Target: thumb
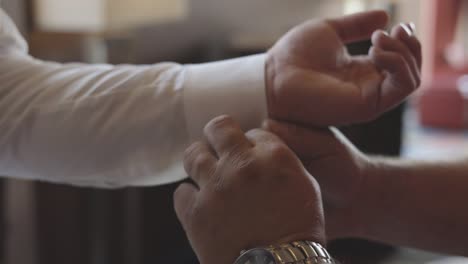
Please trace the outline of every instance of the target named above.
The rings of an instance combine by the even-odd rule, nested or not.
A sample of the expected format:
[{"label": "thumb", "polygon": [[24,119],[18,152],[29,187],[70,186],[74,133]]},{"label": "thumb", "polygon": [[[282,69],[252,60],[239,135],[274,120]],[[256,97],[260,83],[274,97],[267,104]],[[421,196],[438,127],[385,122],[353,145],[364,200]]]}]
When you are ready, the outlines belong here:
[{"label": "thumb", "polygon": [[330,154],[329,152],[333,150],[330,144],[335,144],[334,136],[330,130],[317,128],[311,129],[302,127],[292,124],[271,120],[267,120],[263,125],[264,129],[269,131],[275,134],[283,140],[299,157],[303,161],[309,161]]},{"label": "thumb", "polygon": [[364,12],[342,17],[334,19],[328,20],[329,25],[330,25],[334,28],[341,39],[344,43],[348,43],[363,40],[370,39],[374,31],[385,28],[388,24],[389,18],[388,14],[384,11],[380,10],[376,10],[372,11]]},{"label": "thumb", "polygon": [[196,200],[196,196],[198,192],[197,188],[193,185],[188,183],[183,183],[178,187],[174,193],[174,208],[177,216],[183,227],[186,232],[188,232],[187,228],[189,228],[189,223],[194,202]]}]

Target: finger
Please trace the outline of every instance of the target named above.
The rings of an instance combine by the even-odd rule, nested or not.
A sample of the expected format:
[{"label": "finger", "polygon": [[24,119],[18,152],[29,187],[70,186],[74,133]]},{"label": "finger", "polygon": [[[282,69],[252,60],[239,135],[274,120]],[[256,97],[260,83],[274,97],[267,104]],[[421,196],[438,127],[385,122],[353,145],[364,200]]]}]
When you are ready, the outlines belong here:
[{"label": "finger", "polygon": [[255,147],[254,149],[257,153],[261,153],[260,157],[265,157],[268,164],[274,161],[281,161],[283,165],[288,166],[289,162],[293,162],[296,164],[300,164],[300,160],[291,148],[287,146],[287,144],[276,135],[271,132],[264,130],[260,129],[256,129],[248,132],[246,135],[251,141],[255,143]]},{"label": "finger", "polygon": [[278,143],[279,142],[283,143],[283,141],[276,135],[272,133],[262,129],[253,129],[255,130],[251,130],[246,133],[246,137],[255,145],[264,144]]},{"label": "finger", "polygon": [[407,63],[403,56],[397,53],[385,51],[373,46],[370,51],[370,57],[377,67],[387,72],[387,74],[381,86],[379,106],[379,111],[385,111],[398,104],[416,89],[417,85],[410,72],[411,72]]},{"label": "finger", "polygon": [[195,203],[198,191],[196,187],[191,184],[183,183],[178,187],[174,193],[173,197],[174,201],[174,207],[176,214],[184,229],[188,232],[189,223],[194,203]]},{"label": "finger", "polygon": [[416,30],[416,25],[412,22],[408,23],[404,23],[404,25],[406,25],[414,35],[415,32]]},{"label": "finger", "polygon": [[[407,46],[397,37],[392,38],[382,31],[377,31],[373,34],[372,41],[374,46],[385,51],[397,53],[401,55],[406,61],[411,71],[412,76],[416,81],[418,87],[419,85],[420,75],[420,71],[416,59],[411,52]],[[399,31],[397,28],[392,31],[393,35],[395,31]]]},{"label": "finger", "polygon": [[[399,40],[406,46],[415,62],[415,66],[413,66],[417,69],[415,77],[419,88],[420,80],[420,74],[421,70],[422,56],[421,51],[417,52],[418,51],[414,52],[413,51],[410,46],[410,45],[405,44],[407,43],[405,40],[412,42],[416,41],[418,43],[420,42],[415,38],[414,34],[414,30],[413,27],[403,23],[398,26],[393,28],[391,35],[394,38]],[[412,39],[414,41],[409,41]]]},{"label": "finger", "polygon": [[210,179],[216,169],[217,165],[217,159],[212,152],[212,151],[206,143],[198,142],[191,145],[186,151],[184,157],[184,167],[189,176],[191,177],[200,188],[203,188]]},{"label": "finger", "polygon": [[[415,35],[415,27],[414,23],[409,23],[407,24],[403,24],[401,25],[401,29],[396,32],[395,33],[396,37],[403,41],[410,50],[413,55],[416,59],[419,70],[422,66],[422,47],[420,42],[416,36]],[[411,34],[406,34],[409,32]]]},{"label": "finger", "polygon": [[341,39],[344,43],[348,43],[362,40],[369,39],[372,35],[372,33],[376,30],[385,28],[387,24],[389,19],[388,14],[384,11],[369,11],[339,18],[328,20],[328,23],[334,28]]},{"label": "finger", "polygon": [[265,129],[275,134],[285,142],[303,161],[315,159],[326,155],[333,150],[335,142],[333,136],[333,135],[329,129],[311,129],[298,126],[293,124],[281,122],[273,120],[268,120],[262,125]]},{"label": "finger", "polygon": [[252,145],[246,137],[239,124],[231,118],[227,116],[221,116],[210,121],[205,128],[204,132],[207,139],[219,157],[229,154],[233,151],[241,151],[246,150],[252,147]]}]

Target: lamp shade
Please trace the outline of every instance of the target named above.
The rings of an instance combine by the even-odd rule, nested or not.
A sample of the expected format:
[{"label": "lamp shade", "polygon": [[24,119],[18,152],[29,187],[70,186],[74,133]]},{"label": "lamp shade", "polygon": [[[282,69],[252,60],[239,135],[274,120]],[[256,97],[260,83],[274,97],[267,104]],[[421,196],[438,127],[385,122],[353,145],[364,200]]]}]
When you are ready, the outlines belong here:
[{"label": "lamp shade", "polygon": [[48,31],[87,32],[102,32],[120,30],[129,28],[141,25],[180,20],[185,18],[188,14],[188,0],[78,0],[36,0],[35,5],[35,10],[36,24],[40,30]]}]

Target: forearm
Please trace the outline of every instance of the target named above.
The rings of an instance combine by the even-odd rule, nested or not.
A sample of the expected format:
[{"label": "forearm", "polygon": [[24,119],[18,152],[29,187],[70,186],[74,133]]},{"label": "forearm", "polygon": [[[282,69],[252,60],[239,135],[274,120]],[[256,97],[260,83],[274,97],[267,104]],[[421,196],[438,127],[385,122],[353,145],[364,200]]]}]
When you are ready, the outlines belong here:
[{"label": "forearm", "polygon": [[0,93],[0,125],[2,129],[0,135],[0,171],[1,175],[79,185],[102,187],[119,187],[133,185],[155,185],[177,180],[184,177],[183,170],[175,166],[188,142],[188,133],[186,128],[183,105],[183,94],[180,86],[184,67],[174,64],[163,64],[151,66],[125,66],[70,64],[58,64],[34,60],[26,55],[20,56],[3,56]]},{"label": "forearm", "polygon": [[455,254],[468,255],[468,204],[468,160],[449,162],[427,163],[374,158],[373,165],[369,172],[365,185],[365,194],[355,207],[360,216],[359,221],[358,236],[387,243]]},{"label": "forearm", "polygon": [[200,137],[203,127],[210,119],[223,114],[228,114],[239,120],[245,129],[259,127],[266,114],[263,74],[264,56],[256,56],[221,62],[215,64],[181,65],[166,63],[142,66],[126,65],[118,66],[108,65],[58,64],[35,60],[27,55],[9,54],[0,54],[2,61],[0,68],[0,112],[0,174],[17,177],[80,185],[103,187],[119,187],[163,184],[176,181],[185,177],[181,163],[182,153],[190,142]]}]

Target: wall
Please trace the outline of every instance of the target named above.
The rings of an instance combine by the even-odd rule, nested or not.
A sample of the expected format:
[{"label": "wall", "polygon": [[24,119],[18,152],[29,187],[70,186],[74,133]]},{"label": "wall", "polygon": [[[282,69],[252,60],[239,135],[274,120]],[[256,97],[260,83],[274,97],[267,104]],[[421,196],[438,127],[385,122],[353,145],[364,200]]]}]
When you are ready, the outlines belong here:
[{"label": "wall", "polygon": [[108,7],[108,24],[111,29],[112,30],[141,25],[147,22],[157,21],[164,22],[172,21],[176,22],[181,20],[188,16],[188,4],[189,0],[134,0],[130,1],[126,0],[106,0]]},{"label": "wall", "polygon": [[[242,47],[258,47],[262,50],[271,44],[290,28],[308,19],[321,17],[332,14],[339,14],[342,9],[341,0],[189,0],[189,14],[186,21],[170,24],[162,24],[155,26],[147,26],[135,30],[136,34],[135,62],[142,63],[149,63],[157,61],[175,59],[180,62],[186,62],[185,58],[179,61],[177,53],[196,53],[214,60],[228,55],[223,53],[228,44],[239,48],[238,42],[243,42]],[[204,51],[196,50],[200,46]]]},{"label": "wall", "polygon": [[293,26],[308,19],[313,18],[323,17],[323,14],[338,13],[341,8],[341,1],[337,0],[223,0],[191,0],[192,15],[195,19],[216,22],[208,24],[212,27],[226,31],[237,33],[269,33],[267,34],[283,33]]},{"label": "wall", "polygon": [[[246,33],[272,35],[279,36],[293,26],[312,18],[320,18],[338,16],[343,12],[344,5],[342,0],[190,0],[190,6],[193,18],[199,21],[206,21],[205,25],[207,30],[211,29],[233,34]],[[420,12],[421,0],[391,0],[400,4],[395,21],[415,22],[421,32],[419,20]]]},{"label": "wall", "polygon": [[134,0],[130,1],[126,0],[82,0],[78,1],[72,0],[42,0],[35,3],[35,14],[38,25],[42,30],[64,32],[62,31],[92,32],[111,31],[124,29],[159,21],[163,22],[172,21],[177,21],[184,18],[188,14],[187,5],[188,0]]},{"label": "wall", "polygon": [[399,14],[397,18],[397,21],[408,22],[412,22],[416,24],[417,32],[419,34],[423,34],[424,30],[423,26],[421,22],[421,11],[422,1],[420,0],[399,0],[400,7],[398,11],[399,11]]}]

